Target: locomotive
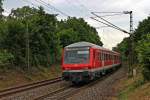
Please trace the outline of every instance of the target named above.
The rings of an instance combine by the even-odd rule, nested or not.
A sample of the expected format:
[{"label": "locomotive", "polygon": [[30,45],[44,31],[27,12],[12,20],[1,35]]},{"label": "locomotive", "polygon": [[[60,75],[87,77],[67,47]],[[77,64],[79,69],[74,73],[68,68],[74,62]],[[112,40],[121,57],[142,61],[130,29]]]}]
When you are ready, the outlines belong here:
[{"label": "locomotive", "polygon": [[109,71],[116,68],[117,66],[121,65],[120,56],[121,55],[117,52],[109,50],[95,44],[87,42],[78,42],[69,45],[65,47],[64,48],[62,54],[62,76],[64,80],[72,82],[72,83],[87,82],[91,80],[93,80],[100,77],[105,74]]}]

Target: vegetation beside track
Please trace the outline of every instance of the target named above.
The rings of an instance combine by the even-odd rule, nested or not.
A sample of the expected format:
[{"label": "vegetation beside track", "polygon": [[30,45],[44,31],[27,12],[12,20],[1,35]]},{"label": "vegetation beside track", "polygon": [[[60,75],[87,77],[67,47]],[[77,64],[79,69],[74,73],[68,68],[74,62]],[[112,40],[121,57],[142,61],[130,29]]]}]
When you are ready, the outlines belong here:
[{"label": "vegetation beside track", "polygon": [[[134,45],[133,49],[134,53],[134,60],[133,64],[140,64],[142,68],[141,67],[142,72],[141,72],[143,75],[145,80],[150,81],[150,17],[147,17],[147,18],[140,22],[137,28],[132,35],[134,36]],[[127,61],[131,60],[129,55],[132,55],[130,54],[129,54],[131,50],[130,45],[131,45],[130,38],[131,37],[128,37],[124,39],[121,43],[117,45],[118,46],[113,49],[120,52],[121,52],[122,58],[123,60],[127,60]],[[133,68],[132,66],[129,71],[131,73]],[[132,74],[131,75],[132,77]]]},{"label": "vegetation beside track", "polygon": [[117,86],[118,89],[119,87],[119,91],[120,91],[118,96],[118,100],[149,100],[150,98],[150,84],[149,82],[144,80],[144,78],[142,74],[141,65],[136,65],[136,67],[138,71],[136,76],[132,77],[125,78],[121,79]]},{"label": "vegetation beside track", "polygon": [[0,69],[0,90],[2,90],[6,88],[25,84],[32,82],[40,81],[42,80],[55,78],[59,76],[61,76],[61,69],[59,64],[55,65],[52,65],[54,66],[49,68],[41,67],[37,68],[39,69],[35,68],[32,68],[32,70],[29,74],[29,72],[26,72],[21,69]]}]

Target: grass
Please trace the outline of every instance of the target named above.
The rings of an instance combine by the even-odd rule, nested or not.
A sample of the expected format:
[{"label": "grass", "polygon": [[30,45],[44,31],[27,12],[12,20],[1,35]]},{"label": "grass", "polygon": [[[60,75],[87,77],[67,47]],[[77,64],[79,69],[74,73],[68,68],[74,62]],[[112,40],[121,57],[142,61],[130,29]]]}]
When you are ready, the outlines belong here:
[{"label": "grass", "polygon": [[55,64],[48,68],[44,67],[33,68],[29,70],[33,70],[29,72],[24,71],[20,69],[18,70],[9,68],[4,70],[5,69],[0,69],[0,90],[14,86],[25,84],[32,82],[48,79],[54,78],[60,76],[61,76],[61,68],[59,64]]},{"label": "grass", "polygon": [[141,73],[137,74],[134,78],[126,78],[126,79],[121,81],[120,83],[121,85],[121,89],[119,94],[118,97],[119,100],[150,100],[150,83],[148,82],[144,82],[143,78]]}]

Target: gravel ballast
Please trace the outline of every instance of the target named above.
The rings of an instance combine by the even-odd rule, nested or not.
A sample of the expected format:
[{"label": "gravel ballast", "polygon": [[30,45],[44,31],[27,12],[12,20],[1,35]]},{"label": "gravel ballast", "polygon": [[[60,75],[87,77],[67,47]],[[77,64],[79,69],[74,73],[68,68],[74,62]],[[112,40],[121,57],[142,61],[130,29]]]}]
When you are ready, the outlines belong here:
[{"label": "gravel ballast", "polygon": [[76,94],[71,96],[72,97],[67,98],[67,100],[116,100],[116,98],[118,95],[119,90],[115,88],[118,86],[116,86],[119,81],[120,80],[125,77],[126,77],[126,69],[125,67],[121,67],[120,69],[105,79],[101,81],[100,81],[96,84],[88,88],[83,90],[84,91],[80,91]]}]

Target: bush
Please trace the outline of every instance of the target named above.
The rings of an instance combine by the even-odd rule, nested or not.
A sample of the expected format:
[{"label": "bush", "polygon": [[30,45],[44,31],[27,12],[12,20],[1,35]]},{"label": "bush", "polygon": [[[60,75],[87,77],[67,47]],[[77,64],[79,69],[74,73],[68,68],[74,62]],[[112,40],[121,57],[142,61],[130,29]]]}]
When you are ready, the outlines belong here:
[{"label": "bush", "polygon": [[142,72],[145,80],[150,81],[150,68],[149,64],[145,64],[144,66],[143,64],[143,68],[144,68]]},{"label": "bush", "polygon": [[138,59],[139,61],[143,66],[143,73],[144,79],[150,81],[150,33],[146,35],[144,35],[142,40],[138,41],[138,44],[136,48],[136,51],[138,55]]},{"label": "bush", "polygon": [[0,65],[4,65],[10,63],[11,60],[13,60],[13,56],[10,52],[9,54],[6,50],[0,50]]}]

